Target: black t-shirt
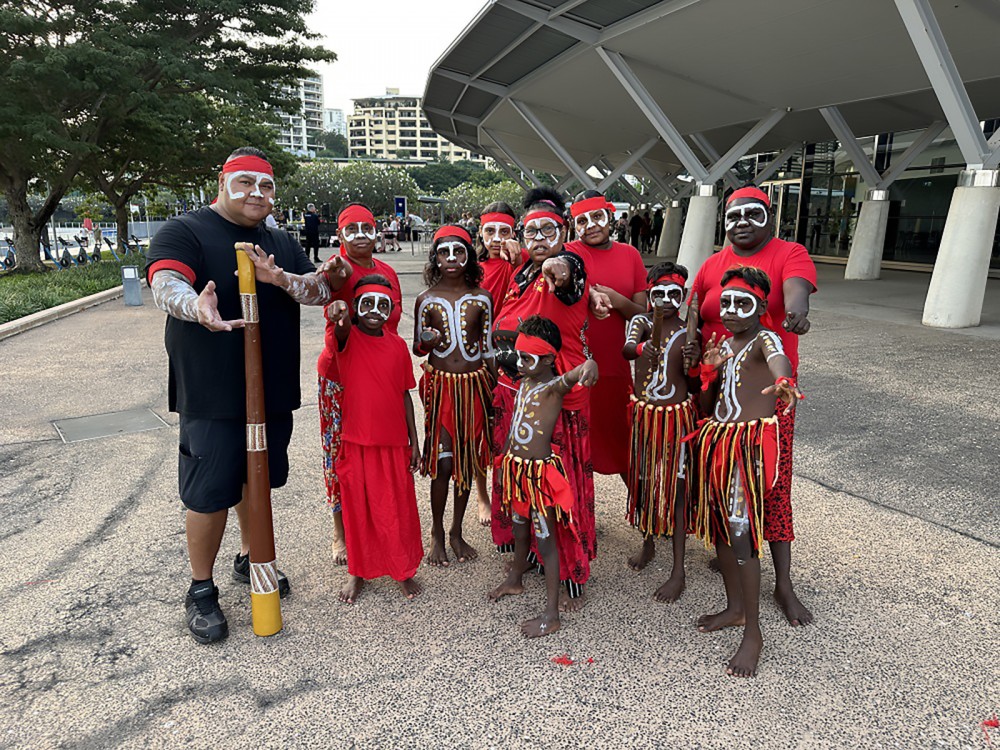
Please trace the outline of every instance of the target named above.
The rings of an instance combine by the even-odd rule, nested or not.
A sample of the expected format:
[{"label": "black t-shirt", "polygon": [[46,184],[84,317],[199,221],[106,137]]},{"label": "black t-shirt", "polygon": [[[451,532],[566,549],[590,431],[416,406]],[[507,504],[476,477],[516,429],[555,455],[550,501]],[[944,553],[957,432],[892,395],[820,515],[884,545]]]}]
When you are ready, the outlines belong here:
[{"label": "black t-shirt", "polygon": [[304,230],[307,236],[312,237],[319,237],[320,218],[315,212],[307,212],[304,217]]},{"label": "black t-shirt", "polygon": [[[276,264],[290,273],[304,274],[316,271],[299,244],[287,232],[262,225],[250,229],[233,224],[209,207],[171,219],[153,236],[147,256],[147,273],[150,279],[157,270],[176,270],[185,275],[199,294],[210,279],[215,282],[220,317],[225,320],[242,318],[234,243],[249,242],[261,246],[267,254],[274,254]],[[199,418],[245,419],[244,331],[212,332],[197,323],[166,317],[165,344],[169,359],[169,407],[172,411]],[[278,287],[258,281],[257,288],[266,412],[290,412],[300,406],[300,305]]]}]

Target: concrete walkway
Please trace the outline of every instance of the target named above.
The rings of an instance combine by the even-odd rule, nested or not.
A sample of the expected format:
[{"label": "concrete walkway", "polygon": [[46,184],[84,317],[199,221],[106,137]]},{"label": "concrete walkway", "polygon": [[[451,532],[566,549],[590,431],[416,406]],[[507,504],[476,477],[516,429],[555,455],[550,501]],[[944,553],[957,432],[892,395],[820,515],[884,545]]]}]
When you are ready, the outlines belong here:
[{"label": "concrete walkway", "polygon": [[[481,559],[445,570],[420,569],[425,595],[408,603],[388,581],[373,582],[353,608],[335,601],[347,571],[331,565],[329,518],[324,510],[313,365],[322,345],[323,319],[316,309],[303,311],[302,408],[291,445],[292,478],[273,495],[279,562],[292,581],[293,595],[284,602],[285,631],[270,640],[251,635],[248,591],[229,580],[227,565],[239,541],[230,528],[216,575],[232,631],[227,642],[198,647],[185,632],[182,605],[187,579],[181,506],[176,498],[176,416],[166,412],[162,312],[112,302],[0,342],[0,538],[6,541],[0,554],[0,747],[381,747],[984,748],[980,722],[1000,709],[996,662],[1000,639],[997,616],[1000,401],[994,373],[1000,345],[980,332],[937,331],[917,326],[927,276],[889,273],[884,282],[836,282],[837,267],[825,267],[814,303],[813,330],[802,342],[804,401],[797,435],[795,579],[817,622],[804,630],[789,628],[766,595],[774,577],[765,563],[762,620],[767,644],[756,680],[727,679],[722,668],[738,642],[738,632],[699,635],[695,618],[722,605],[722,582],[707,569],[708,553],[689,539],[688,590],[677,605],[657,605],[650,595],[670,570],[668,545],[642,574],[623,565],[639,539],[623,520],[625,493],[617,477],[598,481],[599,546],[587,609],[565,618],[563,632],[537,641],[523,641],[515,626],[542,606],[542,582],[532,576],[525,596],[490,606],[484,594],[499,578],[502,563],[485,531],[466,524]],[[158,430],[63,445],[52,424],[55,419],[149,407],[171,426]],[[389,259],[400,271],[408,309],[420,288],[420,260],[406,253]],[[991,281],[986,321],[1000,324],[997,285]],[[425,533],[429,526],[428,482],[417,487]],[[563,667],[550,660],[565,653],[578,663]],[[408,336],[413,322],[408,313],[400,331]]]}]

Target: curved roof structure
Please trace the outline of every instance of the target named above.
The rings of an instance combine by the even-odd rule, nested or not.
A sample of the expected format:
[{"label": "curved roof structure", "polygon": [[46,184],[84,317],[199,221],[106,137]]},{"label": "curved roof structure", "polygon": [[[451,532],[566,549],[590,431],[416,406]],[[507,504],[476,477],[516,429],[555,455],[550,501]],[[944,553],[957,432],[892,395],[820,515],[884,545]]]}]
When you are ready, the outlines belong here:
[{"label": "curved roof structure", "polygon": [[[572,161],[583,171],[602,156],[606,167],[630,162],[629,173],[660,179],[681,171],[700,177],[690,163],[695,148],[703,165],[732,149],[747,152],[781,151],[793,143],[833,140],[838,124],[858,136],[922,128],[949,121],[965,154],[990,154],[977,120],[1000,116],[1000,59],[996,53],[1000,19],[1000,4],[992,0],[637,0],[491,0],[432,67],[423,100],[425,114],[435,131],[465,148],[504,158],[524,169],[561,174]],[[950,84],[930,81],[928,59],[943,47],[960,75],[950,79],[955,101],[941,94]],[[955,128],[955,118],[963,116],[977,128]]]}]

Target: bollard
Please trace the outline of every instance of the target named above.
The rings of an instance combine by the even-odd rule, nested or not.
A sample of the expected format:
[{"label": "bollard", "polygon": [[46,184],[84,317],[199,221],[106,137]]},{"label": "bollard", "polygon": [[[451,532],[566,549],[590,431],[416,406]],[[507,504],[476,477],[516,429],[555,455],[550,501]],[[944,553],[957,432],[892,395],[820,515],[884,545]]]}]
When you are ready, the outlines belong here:
[{"label": "bollard", "polygon": [[127,306],[142,306],[141,286],[138,266],[121,266],[122,283],[124,294],[124,304]]}]

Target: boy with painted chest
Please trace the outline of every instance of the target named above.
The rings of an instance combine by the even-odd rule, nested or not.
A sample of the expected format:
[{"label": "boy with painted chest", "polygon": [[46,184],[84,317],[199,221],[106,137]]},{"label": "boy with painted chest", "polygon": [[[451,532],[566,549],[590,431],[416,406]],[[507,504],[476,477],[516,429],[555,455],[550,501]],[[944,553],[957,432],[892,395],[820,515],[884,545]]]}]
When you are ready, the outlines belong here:
[{"label": "boy with painted chest", "polygon": [[551,320],[535,315],[520,323],[515,346],[521,378],[515,400],[514,412],[504,454],[498,463],[503,505],[514,522],[514,558],[505,581],[488,595],[491,601],[523,592],[522,578],[530,567],[528,556],[532,526],[538,554],[544,566],[546,587],[546,608],[542,615],[522,623],[521,630],[525,637],[533,638],[551,634],[561,627],[559,613],[560,559],[555,537],[557,533],[575,533],[573,516],[574,496],[558,454],[553,451],[552,437],[565,395],[578,386],[590,387],[598,380],[597,364],[589,358],[569,372],[559,375],[555,368],[556,355],[562,345],[559,329]]},{"label": "boy with painted chest", "polygon": [[719,342],[713,334],[707,345],[701,362],[702,409],[710,415],[697,434],[696,447],[701,480],[695,531],[701,540],[716,546],[728,601],[725,610],[699,618],[699,631],[708,632],[731,626],[744,625],[742,642],[726,668],[729,676],[754,677],[763,643],[759,622],[760,550],[763,544],[763,497],[776,478],[779,440],[775,413],[776,395],[792,410],[802,396],[792,375],[792,367],[766,310],[770,284],[766,273],[753,267],[733,267],[722,276],[721,308],[723,324],[733,337]]}]

